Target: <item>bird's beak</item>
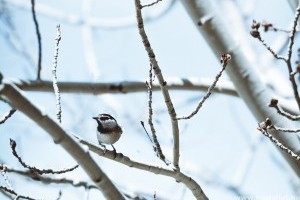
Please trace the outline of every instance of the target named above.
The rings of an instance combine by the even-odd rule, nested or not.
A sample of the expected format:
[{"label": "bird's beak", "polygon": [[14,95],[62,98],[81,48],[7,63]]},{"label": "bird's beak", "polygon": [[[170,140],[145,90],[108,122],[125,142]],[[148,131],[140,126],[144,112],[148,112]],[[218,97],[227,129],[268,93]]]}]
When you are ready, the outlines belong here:
[{"label": "bird's beak", "polygon": [[93,117],[93,119],[97,120],[99,118],[97,117]]}]

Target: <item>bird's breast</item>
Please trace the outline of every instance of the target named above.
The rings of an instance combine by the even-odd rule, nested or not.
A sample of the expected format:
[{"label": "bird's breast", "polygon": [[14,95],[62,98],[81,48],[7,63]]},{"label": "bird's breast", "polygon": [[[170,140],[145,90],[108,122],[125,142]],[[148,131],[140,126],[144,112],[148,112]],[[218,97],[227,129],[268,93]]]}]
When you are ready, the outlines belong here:
[{"label": "bird's breast", "polygon": [[118,141],[121,135],[121,132],[119,131],[116,131],[108,133],[103,133],[97,132],[97,138],[99,142],[100,143],[109,144],[113,144],[117,141]]}]

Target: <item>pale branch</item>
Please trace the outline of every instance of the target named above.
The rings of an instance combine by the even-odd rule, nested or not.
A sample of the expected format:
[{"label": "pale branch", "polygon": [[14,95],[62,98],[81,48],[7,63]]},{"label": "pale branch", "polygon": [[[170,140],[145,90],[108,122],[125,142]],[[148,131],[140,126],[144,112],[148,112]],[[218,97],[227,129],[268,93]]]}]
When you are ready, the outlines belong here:
[{"label": "pale branch", "polygon": [[222,68],[218,74],[216,75],[215,79],[212,84],[208,89],[206,93],[199,102],[195,110],[190,113],[189,115],[177,118],[179,120],[185,119],[189,119],[196,115],[203,105],[205,101],[209,98],[212,93],[213,89],[215,88],[218,81],[225,69],[229,60],[231,59],[231,56],[228,54],[224,54],[221,56],[221,60]]},{"label": "pale branch", "polygon": [[5,167],[3,171],[4,171],[8,173],[12,173],[17,174],[21,176],[27,177],[35,181],[37,181],[41,182],[45,184],[65,184],[70,185],[74,187],[82,187],[86,189],[98,189],[96,185],[83,181],[76,181],[71,179],[65,178],[55,178],[48,176],[43,176],[33,172],[32,170],[25,170],[17,169],[6,166]]},{"label": "pale branch", "polygon": [[16,142],[14,140],[10,139],[10,144],[12,151],[13,155],[17,158],[19,162],[23,167],[28,169],[35,173],[42,175],[43,174],[61,174],[69,172],[74,170],[79,167],[79,165],[75,165],[74,167],[61,170],[56,171],[51,169],[39,169],[35,167],[30,166],[23,161],[23,160],[18,154],[16,150],[16,146],[17,146]]},{"label": "pale branch", "polygon": [[5,98],[11,105],[17,109],[22,112],[35,122],[49,134],[53,139],[56,144],[59,144],[76,160],[107,199],[124,199],[123,195],[119,191],[116,187],[102,170],[92,158],[87,150],[81,147],[79,143],[74,140],[63,128],[46,114],[39,109],[23,95],[21,91],[15,86],[11,84],[6,83],[2,83],[0,86],[0,96]]},{"label": "pale branch", "polygon": [[8,120],[16,111],[16,109],[12,108],[12,109],[3,115],[0,119],[0,124],[2,124],[6,122],[6,120]]},{"label": "pale branch", "polygon": [[[90,16],[87,20],[83,16],[75,13],[68,13],[63,10],[59,10],[57,7],[53,7],[43,3],[39,2],[36,7],[35,11],[39,14],[52,19],[56,21],[67,23],[73,25],[79,25],[79,26],[88,24],[92,29],[119,29],[124,28],[131,27],[135,26],[135,18],[132,16],[114,18],[110,18],[96,17]],[[148,13],[144,20],[146,22],[152,22],[159,19],[164,15],[171,11],[175,4],[176,4],[177,0],[166,0],[164,4],[163,3],[163,8],[159,10],[159,12]],[[17,0],[11,0],[6,2],[10,4],[10,5],[19,8],[27,10],[31,9],[26,2],[21,1]]]},{"label": "pale branch", "polygon": [[153,122],[153,116],[152,99],[152,94],[153,76],[152,72],[153,68],[151,63],[150,65],[149,74],[149,81],[147,82],[146,83],[148,90],[148,124],[149,124],[152,135],[152,142],[154,145],[154,150],[156,153],[158,158],[159,158],[167,165],[171,164],[166,160],[166,159],[165,155],[163,153],[157,137],[156,135],[156,131]]},{"label": "pale branch", "polygon": [[299,163],[300,159],[300,156],[299,156],[291,150],[291,149],[284,145],[277,139],[268,132],[267,130],[270,125],[268,124],[270,123],[268,119],[267,120],[263,122],[258,124],[258,128],[257,128],[261,133],[267,137],[278,147],[289,155],[294,159],[298,161]]},{"label": "pale branch", "polygon": [[35,6],[35,0],[31,0],[31,10],[34,23],[35,27],[36,33],[38,44],[38,63],[37,76],[37,80],[40,80],[41,78],[41,69],[42,65],[41,67],[42,57],[42,49],[41,36],[39,28],[39,25],[36,17]]},{"label": "pale branch", "polygon": [[[100,66],[98,65],[97,54],[94,47],[95,43],[94,36],[94,30],[91,26],[90,23],[83,23],[81,27],[82,38],[84,57],[85,57],[86,67],[88,71],[92,77],[93,81],[99,79],[100,75],[101,75]],[[89,20],[92,15],[92,10],[94,9],[94,5],[92,4],[96,3],[92,0],[84,0],[86,1],[82,1],[82,9],[83,19],[85,22]]]},{"label": "pale branch", "polygon": [[207,196],[206,196],[198,183],[190,177],[187,176],[181,172],[175,169],[173,170],[166,169],[161,167],[157,167],[152,165],[149,165],[131,160],[130,158],[126,156],[121,153],[116,153],[113,151],[102,149],[100,146],[83,139],[75,135],[74,134],[75,139],[76,137],[80,143],[87,146],[89,150],[97,154],[98,155],[109,159],[120,163],[133,168],[138,169],[152,173],[170,177],[174,178],[177,182],[181,182],[192,192],[196,199],[200,200],[204,200],[208,199]]},{"label": "pale branch", "polygon": [[[93,95],[102,94],[111,94],[120,93],[124,94],[140,92],[147,92],[147,86],[145,85],[145,81],[121,81],[119,82],[92,83],[88,82],[58,82],[60,89],[60,93],[74,93],[95,94]],[[187,91],[207,91],[212,84],[213,80],[208,78],[169,78],[166,79],[168,83],[166,87],[170,90]],[[48,81],[13,80],[5,80],[5,82],[14,84],[24,91],[32,91],[49,92],[53,92],[52,82]],[[223,94],[235,97],[239,96],[237,92],[231,82],[227,81],[222,81],[220,80],[214,90],[215,93]],[[286,111],[296,114],[295,109],[290,103],[285,100],[282,108]],[[152,89],[154,91],[160,91],[160,85],[154,82]]]},{"label": "pale branch", "polygon": [[[297,122],[290,122],[277,114],[274,110],[269,108],[266,106],[274,94],[267,88],[266,84],[262,81],[261,77],[256,68],[261,67],[262,63],[249,58],[248,51],[245,51],[242,47],[243,43],[232,33],[238,32],[237,28],[243,28],[242,26],[234,27],[229,23],[226,23],[223,16],[224,12],[216,12],[216,7],[212,1],[202,0],[181,0],[184,7],[191,18],[195,26],[199,32],[207,42],[215,56],[218,57],[220,52],[228,52],[233,57],[230,63],[230,67],[227,68],[226,72],[230,79],[233,83],[241,98],[258,121],[262,121],[267,117],[271,117],[278,126],[284,126],[289,123],[291,128]],[[278,140],[286,146],[292,149],[297,149],[300,143],[297,134],[280,134]],[[297,175],[300,178],[300,164],[284,152],[281,152],[284,157]],[[212,15],[204,24],[199,25],[198,22]],[[290,106],[291,102],[287,105]]]},{"label": "pale branch", "polygon": [[[100,83],[82,82],[58,82],[60,89],[60,93],[83,93],[94,94],[117,93],[123,93],[125,94],[135,92],[147,92],[147,86],[145,85],[145,81],[122,81],[120,82],[105,82]],[[175,90],[198,91],[205,91],[209,88],[213,81],[214,80],[203,78],[170,78],[166,80],[168,83],[166,86],[168,90]],[[41,81],[19,80],[12,80],[8,81],[14,84],[23,90],[27,91],[31,91],[52,92],[53,90],[52,82],[48,81]],[[238,95],[230,81],[222,81],[215,87],[214,91],[217,93],[224,94],[232,96],[238,96]],[[153,83],[152,90],[155,91],[160,91],[160,85],[156,83]]]},{"label": "pale branch", "polygon": [[61,123],[61,112],[62,114],[61,105],[61,99],[60,92],[58,87],[57,74],[56,75],[58,60],[58,55],[59,45],[61,38],[61,34],[60,25],[57,25],[56,30],[56,35],[55,42],[56,40],[55,47],[54,58],[52,70],[53,80],[52,79],[53,85],[53,87],[56,99],[56,103],[57,113],[56,113],[58,121]]},{"label": "pale branch", "polygon": [[287,112],[282,109],[278,104],[278,100],[276,99],[271,99],[271,100],[268,106],[270,107],[274,107],[276,109],[277,113],[291,120],[296,121],[300,119],[300,115],[294,115]]},{"label": "pale branch", "polygon": [[144,24],[141,11],[142,7],[141,6],[140,0],[135,0],[135,5],[137,22],[138,26],[139,33],[142,39],[143,43],[144,46],[149,58],[149,60],[152,65],[155,74],[159,82],[162,93],[166,104],[171,121],[172,126],[173,138],[173,164],[179,171],[179,151],[179,130],[178,123],[176,115],[176,112],[169,94],[168,88],[166,87],[167,83],[164,78],[162,74],[161,70],[155,57],[155,55],[147,36],[144,28]]}]

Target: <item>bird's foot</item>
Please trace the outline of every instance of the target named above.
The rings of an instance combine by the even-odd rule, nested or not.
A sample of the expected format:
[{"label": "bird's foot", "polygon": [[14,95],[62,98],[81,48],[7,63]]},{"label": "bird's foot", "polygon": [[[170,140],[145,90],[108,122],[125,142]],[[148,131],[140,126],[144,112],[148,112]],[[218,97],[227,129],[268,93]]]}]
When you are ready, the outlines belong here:
[{"label": "bird's foot", "polygon": [[102,146],[104,149],[104,154],[106,154],[107,150],[106,146],[100,143],[99,142],[100,146]]},{"label": "bird's foot", "polygon": [[112,145],[111,145],[113,149],[114,155],[114,160],[117,156],[117,153],[115,147]]}]

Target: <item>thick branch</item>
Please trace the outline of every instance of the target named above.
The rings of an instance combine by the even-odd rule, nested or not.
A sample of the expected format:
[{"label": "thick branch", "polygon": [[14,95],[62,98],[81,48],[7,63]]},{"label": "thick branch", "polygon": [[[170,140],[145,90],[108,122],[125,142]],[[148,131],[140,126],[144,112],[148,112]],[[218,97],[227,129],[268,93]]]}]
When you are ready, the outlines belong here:
[{"label": "thick branch", "polygon": [[83,149],[78,143],[74,141],[72,137],[68,135],[66,131],[62,129],[63,128],[47,115],[45,114],[29,101],[26,97],[21,94],[21,91],[13,85],[8,83],[2,83],[0,86],[0,96],[6,99],[12,105],[17,109],[22,112],[34,121],[47,132],[53,139],[56,144],[60,144],[82,167],[93,181],[99,188],[107,199],[125,199],[122,195],[111,181],[91,157],[88,152]]},{"label": "thick branch", "polygon": [[[220,53],[225,52],[229,53],[233,57],[226,71],[228,75],[236,87],[239,94],[258,121],[262,121],[267,117],[271,118],[274,123],[282,127],[292,127],[298,125],[281,118],[274,110],[267,107],[269,101],[272,97],[272,95],[260,78],[256,71],[253,67],[258,64],[249,60],[245,51],[243,51],[236,39],[233,36],[235,31],[233,28],[223,21],[222,16],[217,13],[210,0],[181,0],[191,18],[210,46],[216,56],[218,57]],[[300,151],[300,143],[296,135],[279,134],[277,138],[280,142],[298,154]],[[283,153],[286,159],[300,178],[300,168],[298,163],[287,154]]]}]

